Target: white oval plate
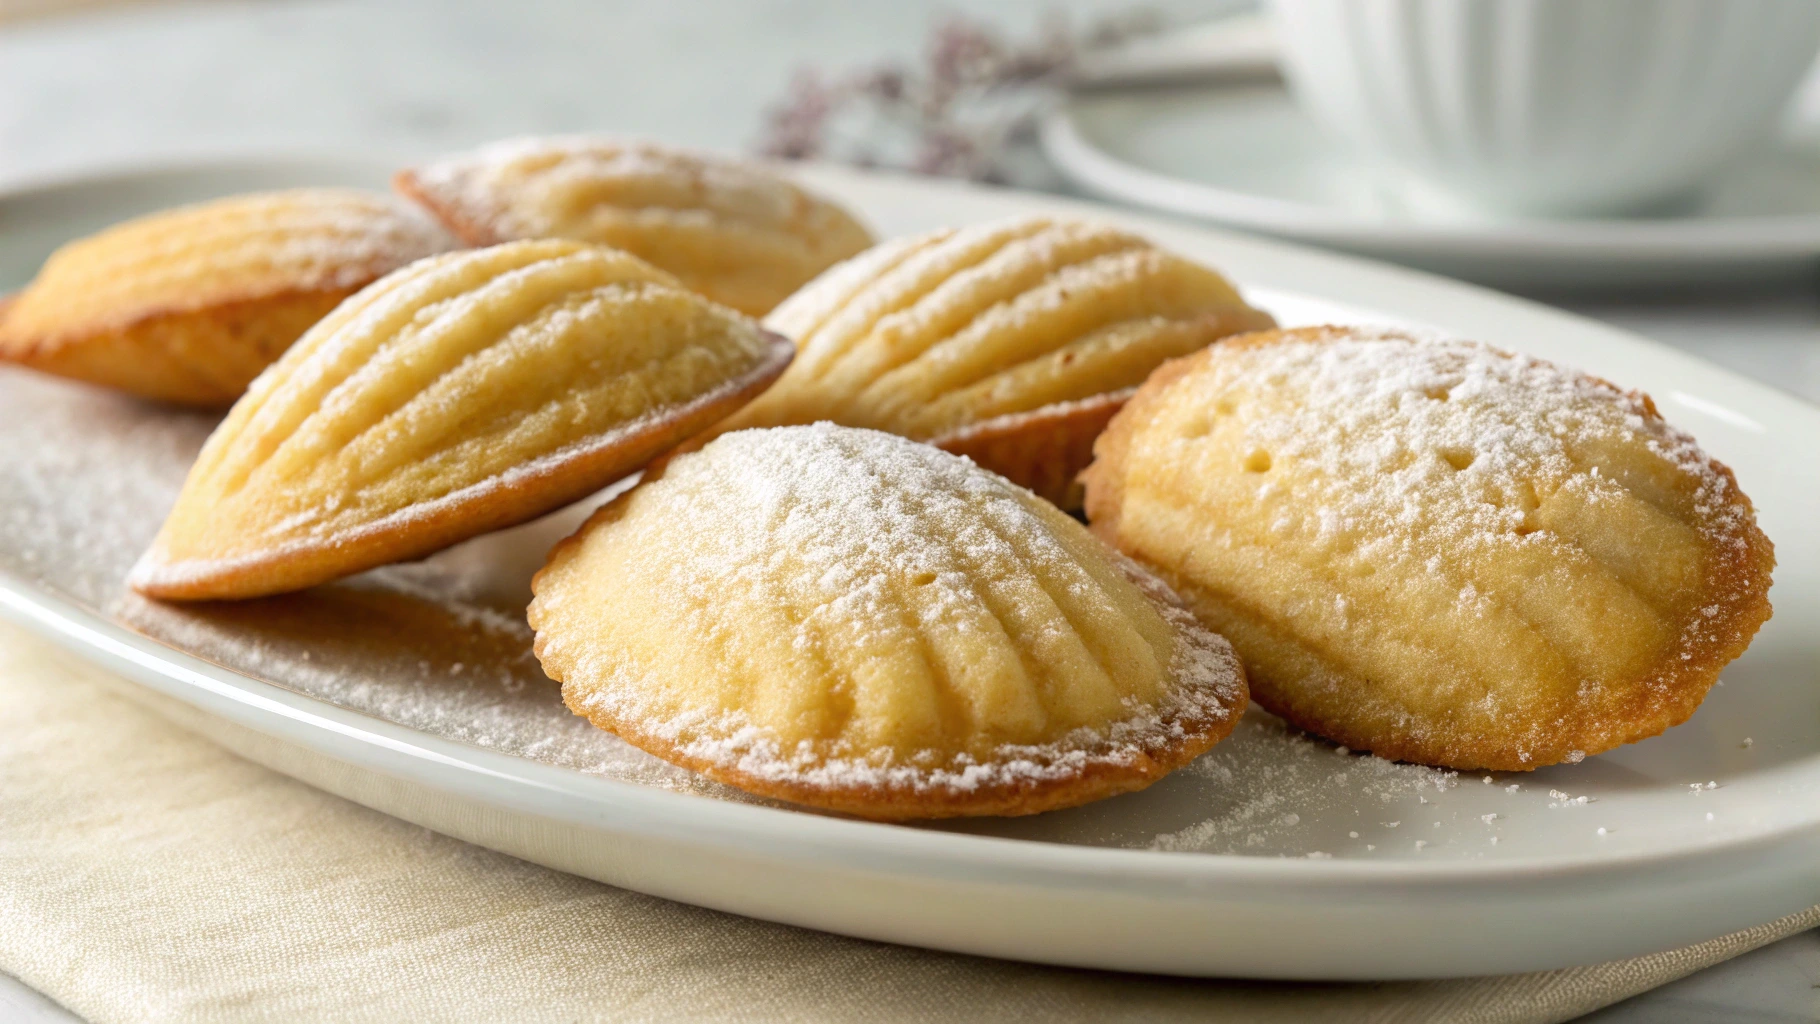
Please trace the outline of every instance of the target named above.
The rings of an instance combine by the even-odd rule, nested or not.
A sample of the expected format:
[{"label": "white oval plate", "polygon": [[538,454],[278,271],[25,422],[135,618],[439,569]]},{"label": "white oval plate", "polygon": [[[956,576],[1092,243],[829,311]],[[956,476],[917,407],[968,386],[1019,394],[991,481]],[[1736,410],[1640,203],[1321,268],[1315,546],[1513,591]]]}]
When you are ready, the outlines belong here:
[{"label": "white oval plate", "polygon": [[[1409,271],[1045,197],[807,167],[799,175],[862,212],[885,235],[1016,214],[1076,213],[1123,221],[1178,250],[1226,269],[1282,321],[1369,320],[1422,324],[1567,362],[1653,393],[1664,410],[1734,468],[1778,546],[1776,616],[1689,725],[1584,763],[1510,776],[1455,775],[1341,753],[1256,715],[1205,758],[1144,792],[1032,818],[907,827],[850,821],[747,800],[648,758],[567,715],[520,648],[489,669],[486,644],[523,645],[518,619],[450,598],[446,610],[477,652],[414,649],[412,633],[386,628],[341,644],[374,617],[371,594],[480,564],[508,594],[574,512],[476,542],[430,563],[271,603],[172,609],[120,592],[117,575],[152,529],[208,421],[0,367],[0,581],[0,611],[140,684],[129,690],[243,755],[380,810],[544,865],[703,906],[875,939],[1051,963],[1172,973],[1304,979],[1390,979],[1540,970],[1640,954],[1695,942],[1820,903],[1820,606],[1820,466],[1808,450],[1820,432],[1820,410],[1679,353],[1570,315]],[[0,288],[18,284],[55,242],[127,215],[187,199],[283,184],[382,184],[392,165],[352,160],[232,162],[101,176],[0,196]],[[311,626],[325,607],[344,627]]]},{"label": "white oval plate", "polygon": [[1476,217],[1430,202],[1331,143],[1280,86],[1199,86],[1076,94],[1048,113],[1041,128],[1044,150],[1064,176],[1089,193],[1147,208],[1392,260],[1454,276],[1512,287],[1633,285],[1809,275],[1820,260],[1820,155],[1789,142],[1739,164],[1717,182],[1697,208],[1670,215],[1621,219],[1529,220]]}]

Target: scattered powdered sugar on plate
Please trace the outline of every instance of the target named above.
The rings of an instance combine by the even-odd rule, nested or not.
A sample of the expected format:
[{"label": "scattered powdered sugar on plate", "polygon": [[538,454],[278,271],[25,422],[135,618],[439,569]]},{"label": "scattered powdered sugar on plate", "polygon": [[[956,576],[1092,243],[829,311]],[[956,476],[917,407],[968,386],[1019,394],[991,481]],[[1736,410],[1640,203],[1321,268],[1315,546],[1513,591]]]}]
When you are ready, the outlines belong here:
[{"label": "scattered powdered sugar on plate", "polygon": [[0,366],[0,452],[0,566],[93,608],[105,607],[121,590],[125,572],[148,544],[177,493],[191,460],[215,423],[212,416],[145,404],[83,386]]},{"label": "scattered powdered sugar on plate", "polygon": [[[80,385],[0,366],[0,451],[0,570],[162,642],[266,682],[448,739],[631,782],[740,800],[753,798],[656,759],[570,714],[530,653],[531,635],[520,606],[498,598],[525,590],[530,556],[490,563],[452,548],[445,564],[395,565],[312,591],[252,601],[183,605],[146,600],[123,587],[126,572],[155,534],[214,418],[137,401]],[[569,510],[528,525],[521,547],[549,540],[577,515]]]},{"label": "scattered powdered sugar on plate", "polygon": [[1226,740],[1181,771],[1221,793],[1221,802],[1205,819],[1151,837],[1148,845],[1156,850],[1235,854],[1274,852],[1296,845],[1298,831],[1319,821],[1356,820],[1366,830],[1395,829],[1402,821],[1388,817],[1407,803],[1430,801],[1459,785],[1459,773],[1336,751],[1335,747],[1294,730],[1272,716],[1254,710]]}]

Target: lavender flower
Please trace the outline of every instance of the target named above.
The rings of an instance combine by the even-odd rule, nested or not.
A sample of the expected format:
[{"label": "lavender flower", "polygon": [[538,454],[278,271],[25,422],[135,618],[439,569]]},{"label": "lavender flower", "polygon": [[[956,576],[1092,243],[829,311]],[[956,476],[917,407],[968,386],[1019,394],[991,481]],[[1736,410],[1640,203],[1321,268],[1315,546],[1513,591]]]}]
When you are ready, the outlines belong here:
[{"label": "lavender flower", "polygon": [[1051,16],[1031,40],[1013,43],[987,24],[955,14],[936,24],[920,64],[909,68],[892,62],[833,75],[805,68],[794,76],[783,98],[768,110],[757,150],[764,156],[783,159],[821,159],[997,183],[1028,179],[1017,159],[1033,137],[1037,115],[1086,52],[1158,30],[1161,19],[1150,10],[1140,10],[1100,20],[1076,34],[1060,16]]}]

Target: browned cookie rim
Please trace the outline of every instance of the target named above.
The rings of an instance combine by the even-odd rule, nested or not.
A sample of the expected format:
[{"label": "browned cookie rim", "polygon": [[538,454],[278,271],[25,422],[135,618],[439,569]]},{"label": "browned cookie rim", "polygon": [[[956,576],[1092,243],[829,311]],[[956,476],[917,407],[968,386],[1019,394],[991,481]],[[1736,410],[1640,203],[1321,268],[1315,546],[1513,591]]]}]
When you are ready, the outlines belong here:
[{"label": "browned cookie rim", "polygon": [[1007,414],[968,424],[932,438],[927,443],[951,453],[972,459],[975,463],[1029,489],[1064,510],[1079,507],[1080,490],[1075,478],[1092,460],[1092,445],[1111,419],[1137,389],[1132,387],[1075,401],[1054,403],[1024,412]]}]

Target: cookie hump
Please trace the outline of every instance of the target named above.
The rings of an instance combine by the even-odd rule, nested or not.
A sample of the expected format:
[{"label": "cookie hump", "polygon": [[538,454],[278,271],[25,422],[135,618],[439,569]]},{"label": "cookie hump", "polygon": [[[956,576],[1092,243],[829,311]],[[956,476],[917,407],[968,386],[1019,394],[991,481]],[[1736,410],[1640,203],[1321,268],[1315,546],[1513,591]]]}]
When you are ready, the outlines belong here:
[{"label": "cookie hump", "polygon": [[790,345],[744,316],[683,289],[668,275],[622,252],[568,241],[531,241],[447,254],[418,262],[361,291],[320,322],[256,382],[206,442],[165,524],[129,581],[144,594],[171,599],[241,598],[298,589],[386,563],[417,557],[577,500],[633,470],[739,406],[781,373],[791,357]]},{"label": "cookie hump", "polygon": [[471,244],[492,244],[515,239],[557,237],[605,244],[628,251],[675,275],[682,283],[718,302],[760,316],[827,267],[866,248],[873,239],[848,212],[756,164],[641,141],[567,136],[508,140],[398,173],[396,189],[423,204]]},{"label": "cookie hump", "polygon": [[896,433],[961,453],[1063,505],[1079,504],[1073,478],[1088,462],[1093,439],[1124,396],[1160,364],[1238,332],[1272,326],[1270,316],[1249,306],[1221,275],[1108,224],[1028,217],[888,242],[828,272],[772,312],[767,325],[798,342],[799,359],[778,385],[719,429],[830,421]]},{"label": "cookie hump", "polygon": [[1100,542],[1054,506],[956,456],[887,433],[821,425],[736,432],[669,461],[660,474],[618,498],[554,551],[535,581],[530,615],[538,656],[573,711],[659,756],[761,795],[876,819],[1035,813],[1145,787],[1227,735],[1246,706],[1244,675],[1226,642],[1196,622],[1162,583]]},{"label": "cookie hump", "polygon": [[1113,419],[1085,476],[1086,508],[1096,532],[1171,581],[1203,621],[1229,638],[1247,665],[1258,704],[1307,730],[1385,757],[1463,769],[1526,770],[1583,757],[1657,734],[1687,719],[1768,617],[1773,550],[1731,472],[1662,419],[1650,399],[1577,372],[1479,344],[1390,330],[1328,327],[1267,333],[1236,339],[1165,367]]},{"label": "cookie hump", "polygon": [[306,189],[237,196],[156,213],[67,244],[49,258],[34,281],[10,303],[0,322],[0,358],[40,370],[174,403],[223,409],[241,395],[251,380],[342,299],[398,267],[459,245],[456,240],[422,212],[390,196],[354,190]]}]

